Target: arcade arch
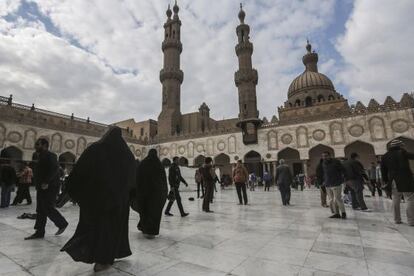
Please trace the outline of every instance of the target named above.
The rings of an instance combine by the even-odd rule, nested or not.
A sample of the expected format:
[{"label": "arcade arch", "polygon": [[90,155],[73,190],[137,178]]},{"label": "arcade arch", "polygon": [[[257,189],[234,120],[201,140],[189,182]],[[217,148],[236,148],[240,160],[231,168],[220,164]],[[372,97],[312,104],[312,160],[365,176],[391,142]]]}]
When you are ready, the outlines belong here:
[{"label": "arcade arch", "polygon": [[355,152],[356,154],[357,152],[360,157],[359,161],[363,164],[363,165],[365,169],[369,168],[371,166],[371,162],[372,162],[376,163],[377,161],[374,148],[371,144],[364,142],[360,141],[356,141],[346,146],[344,150],[346,158],[350,158],[351,154]]},{"label": "arcade arch", "polygon": [[335,155],[334,151],[331,147],[321,144],[319,144],[310,149],[309,152],[308,170],[308,176],[311,176],[316,174],[316,168],[320,162],[322,153],[328,151],[333,158]]},{"label": "arcade arch", "polygon": [[254,151],[249,151],[244,157],[244,161],[245,165],[248,170],[249,174],[253,172],[258,176],[262,177],[263,171],[263,166],[261,162],[261,156],[258,152]]},{"label": "arcade arch", "polygon": [[283,159],[284,159],[286,164],[290,167],[294,176],[296,176],[296,175],[304,172],[303,167],[303,165],[300,159],[300,155],[298,150],[288,147],[279,152],[277,156],[278,156],[278,160]]}]

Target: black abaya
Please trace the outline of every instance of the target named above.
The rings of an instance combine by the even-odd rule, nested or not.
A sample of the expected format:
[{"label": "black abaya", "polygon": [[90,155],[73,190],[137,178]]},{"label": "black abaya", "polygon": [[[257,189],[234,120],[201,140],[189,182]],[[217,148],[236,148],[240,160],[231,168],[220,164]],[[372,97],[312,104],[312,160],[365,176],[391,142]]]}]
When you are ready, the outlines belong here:
[{"label": "black abaya", "polygon": [[159,235],[160,223],[162,215],[162,211],[166,201],[168,192],[167,182],[165,170],[158,157],[155,149],[149,150],[149,152],[147,157],[139,164],[137,172],[137,199],[138,211],[140,215],[140,221],[137,228],[145,234]]},{"label": "black abaya", "polygon": [[131,255],[128,236],[129,204],[129,193],[135,182],[135,160],[130,150],[122,137],[120,128],[113,127],[105,134],[103,138],[86,149],[79,159],[68,178],[67,188],[69,195],[80,205],[80,216],[78,225],[74,235],[61,250],[67,252],[74,260],[88,263],[113,264],[115,258],[121,258]]}]

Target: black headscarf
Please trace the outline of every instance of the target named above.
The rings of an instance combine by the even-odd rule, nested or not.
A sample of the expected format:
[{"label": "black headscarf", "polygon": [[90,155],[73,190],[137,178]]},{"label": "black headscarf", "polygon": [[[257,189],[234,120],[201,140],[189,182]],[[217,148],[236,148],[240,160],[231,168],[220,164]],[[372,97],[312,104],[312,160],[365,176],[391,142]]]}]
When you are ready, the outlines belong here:
[{"label": "black headscarf", "polygon": [[77,162],[72,171],[68,179],[68,192],[73,199],[81,204],[92,204],[96,207],[101,207],[105,209],[110,209],[120,205],[123,200],[128,201],[129,191],[135,184],[135,161],[134,157],[126,143],[122,137],[122,130],[118,127],[111,127],[105,135],[98,141],[94,143],[86,149]]}]

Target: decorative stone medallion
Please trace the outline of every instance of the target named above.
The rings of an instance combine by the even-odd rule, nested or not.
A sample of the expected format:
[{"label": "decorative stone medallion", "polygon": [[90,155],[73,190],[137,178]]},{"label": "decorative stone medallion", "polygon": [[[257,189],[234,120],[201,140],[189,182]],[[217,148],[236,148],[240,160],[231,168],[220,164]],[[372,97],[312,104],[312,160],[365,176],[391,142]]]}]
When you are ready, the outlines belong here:
[{"label": "decorative stone medallion", "polygon": [[321,141],[325,139],[326,135],[325,131],[321,129],[319,129],[314,131],[312,137],[313,135],[314,140],[319,141]]},{"label": "decorative stone medallion", "polygon": [[8,136],[7,135],[9,141],[15,143],[19,142],[22,138],[22,136],[19,132],[13,131],[9,133]]},{"label": "decorative stone medallion", "polygon": [[398,133],[402,133],[408,130],[409,126],[408,122],[404,120],[400,119],[399,119],[392,122],[391,126],[394,131]]},{"label": "decorative stone medallion", "polygon": [[75,141],[71,140],[66,140],[64,144],[67,149],[73,149],[75,145]]},{"label": "decorative stone medallion", "polygon": [[135,151],[136,156],[140,157],[141,155],[141,151],[139,149]]},{"label": "decorative stone medallion", "polygon": [[235,156],[234,159],[234,160],[238,161],[236,160],[239,160],[239,156]]},{"label": "decorative stone medallion", "polygon": [[223,141],[219,141],[217,144],[217,149],[220,151],[224,151],[226,146],[225,142]]},{"label": "decorative stone medallion", "polygon": [[287,145],[291,143],[293,139],[292,135],[288,134],[284,134],[281,138],[282,143]]},{"label": "decorative stone medallion", "polygon": [[168,155],[169,151],[169,148],[166,147],[162,149],[162,153],[164,156]]},{"label": "decorative stone medallion", "polygon": [[179,154],[184,154],[185,152],[185,146],[179,146],[178,149]]},{"label": "decorative stone medallion", "polygon": [[271,154],[269,153],[267,153],[266,156],[267,159],[270,159],[271,158]]},{"label": "decorative stone medallion", "polygon": [[204,145],[202,144],[198,144],[196,148],[197,152],[200,153],[204,152]]},{"label": "decorative stone medallion", "polygon": [[350,127],[348,131],[349,131],[350,135],[354,137],[360,137],[364,132],[364,128],[360,125],[354,125]]}]

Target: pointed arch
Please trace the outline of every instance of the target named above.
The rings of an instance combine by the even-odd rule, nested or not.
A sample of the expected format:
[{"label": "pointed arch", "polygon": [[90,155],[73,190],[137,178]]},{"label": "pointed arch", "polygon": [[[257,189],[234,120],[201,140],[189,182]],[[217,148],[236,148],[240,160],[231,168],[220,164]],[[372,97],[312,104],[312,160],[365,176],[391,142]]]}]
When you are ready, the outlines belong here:
[{"label": "pointed arch", "polygon": [[355,152],[356,154],[357,152],[360,157],[360,162],[363,164],[364,168],[369,168],[371,162],[376,162],[377,160],[375,152],[375,150],[372,144],[362,141],[358,140],[354,142],[347,145],[344,150],[345,154],[345,157],[350,158],[351,154]]}]

